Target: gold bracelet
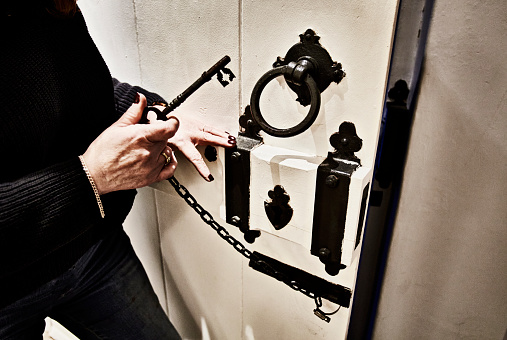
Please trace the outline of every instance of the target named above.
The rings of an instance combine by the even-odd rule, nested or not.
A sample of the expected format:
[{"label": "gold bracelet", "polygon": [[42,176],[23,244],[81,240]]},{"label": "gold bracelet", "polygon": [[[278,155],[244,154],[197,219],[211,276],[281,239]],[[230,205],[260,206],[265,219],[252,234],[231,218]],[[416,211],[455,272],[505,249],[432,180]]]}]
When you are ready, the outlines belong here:
[{"label": "gold bracelet", "polygon": [[93,190],[100,212],[102,218],[106,217],[105,216],[104,208],[103,207],[98,190],[92,177],[88,169],[84,160],[82,154],[79,158],[82,164],[84,170]]}]

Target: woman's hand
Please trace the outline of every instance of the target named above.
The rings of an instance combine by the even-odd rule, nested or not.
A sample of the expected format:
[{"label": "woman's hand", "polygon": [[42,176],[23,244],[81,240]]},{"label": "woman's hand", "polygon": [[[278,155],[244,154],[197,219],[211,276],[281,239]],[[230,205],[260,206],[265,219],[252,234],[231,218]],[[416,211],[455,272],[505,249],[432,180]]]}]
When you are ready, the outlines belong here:
[{"label": "woman's hand", "polygon": [[[146,106],[146,98],[141,94],[139,100],[131,106],[119,120],[112,125],[94,140],[83,155],[84,160],[100,194],[104,194],[113,191],[139,188],[171,177],[176,169],[177,163],[171,148],[167,144],[168,139],[174,136],[178,128],[179,123],[177,119],[171,119],[150,124],[137,124],[141,117],[143,110]],[[170,157],[171,162],[167,163],[167,157],[163,153]]]},{"label": "woman's hand", "polygon": [[[196,146],[203,145],[208,145],[226,147],[230,147],[236,145],[236,138],[224,131],[208,126],[186,114],[176,116],[180,124],[177,133],[167,141],[171,147],[176,148],[192,163],[203,178],[209,182],[214,179]],[[168,116],[170,118],[175,116]]]}]

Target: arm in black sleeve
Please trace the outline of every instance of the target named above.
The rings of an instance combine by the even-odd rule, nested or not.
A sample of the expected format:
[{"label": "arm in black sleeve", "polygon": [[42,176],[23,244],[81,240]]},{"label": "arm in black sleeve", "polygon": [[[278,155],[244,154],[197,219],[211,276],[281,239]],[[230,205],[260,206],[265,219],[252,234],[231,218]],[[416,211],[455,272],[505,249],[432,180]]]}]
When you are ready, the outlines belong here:
[{"label": "arm in black sleeve", "polygon": [[[3,274],[16,270],[8,266],[23,263],[45,255],[47,251],[56,249],[83,233],[89,226],[101,220],[94,194],[79,159],[76,157],[70,160],[53,165],[22,177],[14,181],[0,183],[0,257],[6,261],[1,261]],[[16,261],[7,261],[10,256],[16,256]]]},{"label": "arm in black sleeve", "polygon": [[147,102],[149,106],[156,102],[161,102],[167,104],[167,103],[162,97],[155,93],[146,90],[138,86],[133,86],[127,83],[123,83],[114,78],[113,77],[114,92],[116,105],[116,109],[118,116],[120,116],[127,111],[127,110],[132,104],[136,96],[136,93],[141,93],[147,98]]}]

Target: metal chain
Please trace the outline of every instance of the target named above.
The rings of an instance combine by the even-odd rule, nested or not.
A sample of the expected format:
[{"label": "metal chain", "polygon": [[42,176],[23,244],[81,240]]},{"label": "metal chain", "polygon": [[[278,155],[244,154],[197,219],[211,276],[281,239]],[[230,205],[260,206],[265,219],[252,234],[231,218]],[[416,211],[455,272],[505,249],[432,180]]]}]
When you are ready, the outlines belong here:
[{"label": "metal chain", "polygon": [[210,213],[199,204],[195,198],[175,177],[168,178],[168,180],[176,191],[201,218],[204,222],[216,231],[218,235],[233,247],[242,255],[251,261],[254,261],[259,267],[263,267],[261,272],[265,273],[284,283],[291,288],[315,300],[317,308],[313,310],[314,314],[325,322],[329,322],[332,319],[328,316],[334,314],[339,311],[341,306],[335,311],[331,313],[324,313],[320,308],[322,305],[322,300],[320,296],[300,286],[297,281],[291,279],[283,273],[277,270],[267,263],[259,259],[252,258],[252,252],[245,247],[242,243],[237,240],[223,227],[216,221]]},{"label": "metal chain", "polygon": [[[263,260],[252,258],[252,252],[246,248],[243,244],[233,237],[225,228],[215,221],[212,215],[201,206],[193,196],[174,176],[168,179],[175,190],[200,217],[204,222],[210,226],[217,232],[219,236],[232,246],[242,255],[248,259],[255,262],[258,266],[262,267],[263,271],[269,273],[269,275],[282,282],[296,291],[300,292],[316,301],[320,301],[321,306],[321,297],[310,291],[300,286],[297,281],[291,279],[283,273],[277,270]],[[329,322],[329,317],[327,321],[317,313],[315,314],[325,321]],[[327,316],[332,314],[322,313]]]},{"label": "metal chain", "polygon": [[324,321],[329,323],[331,319],[330,316],[336,314],[341,308],[341,306],[340,306],[333,312],[329,312],[327,313],[323,311],[320,309],[322,306],[322,301],[321,297],[317,297],[313,300],[315,301],[316,307],[314,310],[314,314],[318,317]]},{"label": "metal chain", "polygon": [[240,242],[232,236],[229,233],[224,227],[217,223],[211,214],[203,208],[184,186],[180,184],[178,180],[174,177],[168,178],[168,180],[177,192],[187,203],[201,218],[204,222],[210,226],[217,232],[219,236],[232,246],[242,255],[248,259],[251,259],[252,252],[249,250]]}]

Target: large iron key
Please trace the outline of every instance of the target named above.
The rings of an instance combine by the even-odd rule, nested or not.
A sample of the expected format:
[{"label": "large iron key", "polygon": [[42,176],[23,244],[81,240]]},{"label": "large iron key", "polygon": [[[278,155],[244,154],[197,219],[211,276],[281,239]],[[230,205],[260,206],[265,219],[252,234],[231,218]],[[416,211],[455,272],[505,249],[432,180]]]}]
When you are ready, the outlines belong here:
[{"label": "large iron key", "polygon": [[[148,106],[144,109],[140,123],[148,123],[148,112],[154,112],[157,116],[157,120],[167,120],[167,115],[180,105],[191,95],[204,84],[212,79],[212,78],[216,73],[218,81],[225,87],[236,77],[231,70],[225,67],[231,60],[229,56],[226,55],[215,64],[208,70],[203,73],[199,78],[184,91],[174,99],[162,110],[159,109],[153,106]],[[223,73],[229,75],[229,81],[222,79],[224,78]]]}]

